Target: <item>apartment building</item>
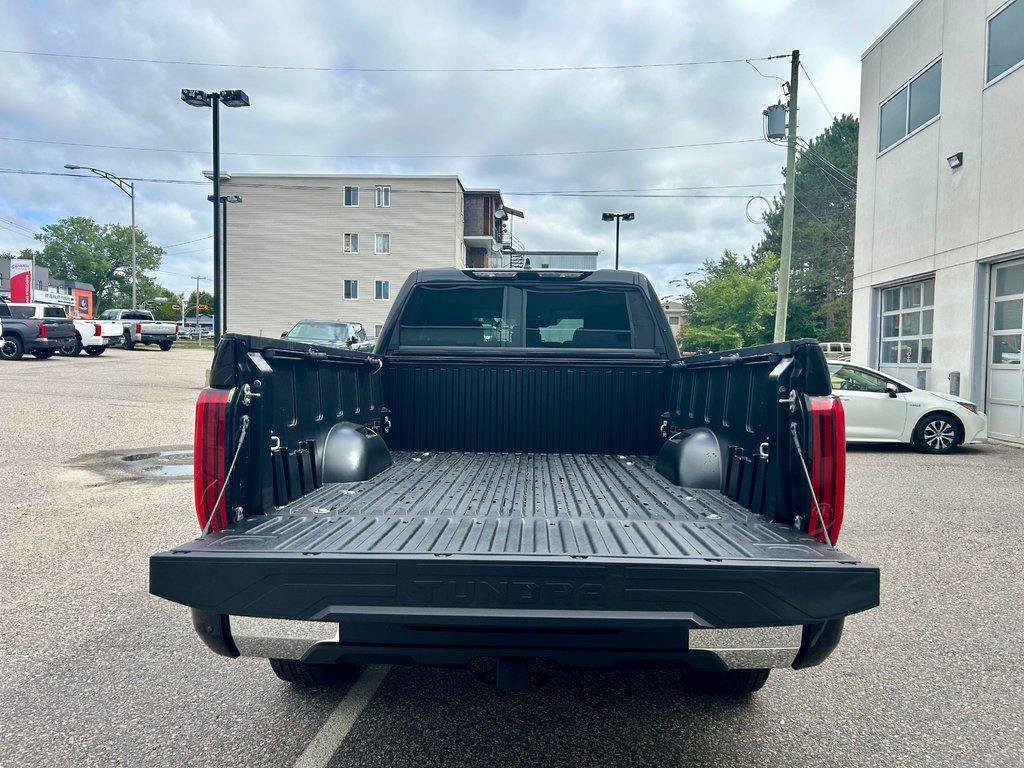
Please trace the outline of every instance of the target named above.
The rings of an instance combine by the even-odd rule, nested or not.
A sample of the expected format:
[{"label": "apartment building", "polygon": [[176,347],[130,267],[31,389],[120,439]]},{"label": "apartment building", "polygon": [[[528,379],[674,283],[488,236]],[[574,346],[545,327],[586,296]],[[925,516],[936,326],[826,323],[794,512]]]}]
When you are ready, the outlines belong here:
[{"label": "apartment building", "polygon": [[416,269],[438,267],[491,266],[491,255],[500,253],[505,213],[499,190],[466,190],[457,176],[415,176],[248,174],[224,174],[221,183],[221,195],[238,195],[242,202],[228,207],[226,275],[226,331],[276,336],[303,318],[336,319],[359,322],[373,335],[379,330],[407,276]]},{"label": "apartment building", "polygon": [[1024,142],[1021,137],[1024,108],[1024,0],[918,0],[863,54],[852,341],[855,361],[873,365],[911,384],[960,394],[982,405],[989,417],[991,436],[1024,444],[1024,371],[1020,357],[1024,323]]}]

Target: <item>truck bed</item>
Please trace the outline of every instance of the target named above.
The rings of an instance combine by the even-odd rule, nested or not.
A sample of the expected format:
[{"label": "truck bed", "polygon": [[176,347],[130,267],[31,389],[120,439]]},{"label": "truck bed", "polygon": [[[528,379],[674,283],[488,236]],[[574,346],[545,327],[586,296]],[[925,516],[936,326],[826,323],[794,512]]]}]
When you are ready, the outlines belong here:
[{"label": "truck bed", "polygon": [[393,453],[394,467],[363,483],[327,485],[263,520],[257,519],[210,540],[209,548],[221,551],[375,554],[443,554],[655,558],[745,558],[808,561],[850,561],[849,557],[793,530],[791,526],[771,525],[716,491],[679,489],[655,471],[650,457],[534,454]]},{"label": "truck bed", "polygon": [[787,526],[769,524],[717,492],[675,487],[654,470],[651,457],[539,454],[395,453],[393,467],[366,482],[328,485],[269,515],[246,518],[225,529],[151,558],[151,592],[212,613],[320,620],[423,620],[449,622],[557,618],[564,626],[567,612],[579,620],[612,619],[610,612],[630,611],[630,620],[673,621],[692,626],[739,626],[811,623],[842,616],[877,605],[878,571]]}]

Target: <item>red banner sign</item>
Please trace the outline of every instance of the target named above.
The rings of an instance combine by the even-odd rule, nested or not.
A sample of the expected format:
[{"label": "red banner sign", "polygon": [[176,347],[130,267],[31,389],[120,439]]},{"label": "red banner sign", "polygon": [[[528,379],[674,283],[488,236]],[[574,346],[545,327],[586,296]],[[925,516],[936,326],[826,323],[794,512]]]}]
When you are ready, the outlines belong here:
[{"label": "red banner sign", "polygon": [[32,260],[14,259],[10,263],[10,298],[13,303],[30,303],[32,299]]}]

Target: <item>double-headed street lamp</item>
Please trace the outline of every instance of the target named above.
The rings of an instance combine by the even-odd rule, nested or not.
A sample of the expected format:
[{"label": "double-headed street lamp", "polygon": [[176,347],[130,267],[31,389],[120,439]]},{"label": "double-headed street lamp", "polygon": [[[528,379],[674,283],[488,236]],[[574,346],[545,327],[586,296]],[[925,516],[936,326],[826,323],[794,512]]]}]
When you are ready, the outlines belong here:
[{"label": "double-headed street lamp", "polygon": [[[182,89],[180,98],[187,104],[196,107],[213,107],[213,200],[221,199],[220,188],[219,106],[221,102],[228,107],[250,107],[249,97],[242,90],[226,90],[210,92],[194,89]],[[220,341],[223,300],[222,271],[222,259],[220,237],[220,206],[215,204],[213,220],[214,262],[214,330],[215,344]]]},{"label": "double-headed street lamp", "polygon": [[616,238],[615,261],[615,269],[619,269],[619,237],[620,221],[632,221],[635,217],[634,213],[630,212],[628,213],[602,213],[602,220],[605,222],[615,220],[616,224]]},{"label": "double-headed street lamp", "polygon": [[108,172],[95,168],[65,163],[64,168],[71,170],[88,170],[114,183],[123,192],[129,196],[131,203],[131,226],[132,248],[132,307],[134,310],[137,306],[136,241],[134,182],[127,181]]}]

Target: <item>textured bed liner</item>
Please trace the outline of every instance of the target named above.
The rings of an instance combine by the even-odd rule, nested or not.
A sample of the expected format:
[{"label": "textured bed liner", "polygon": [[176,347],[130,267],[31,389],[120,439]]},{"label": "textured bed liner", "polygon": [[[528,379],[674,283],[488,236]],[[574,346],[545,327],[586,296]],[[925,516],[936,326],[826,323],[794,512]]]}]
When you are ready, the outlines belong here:
[{"label": "textured bed liner", "polygon": [[812,562],[853,562],[852,558],[786,526],[770,524],[716,491],[684,489],[672,484],[654,470],[651,457],[586,455],[451,453],[394,453],[395,466],[366,482],[327,485],[266,517],[248,518],[194,543],[207,552],[285,553],[367,555],[502,555],[544,557],[758,560]]}]

